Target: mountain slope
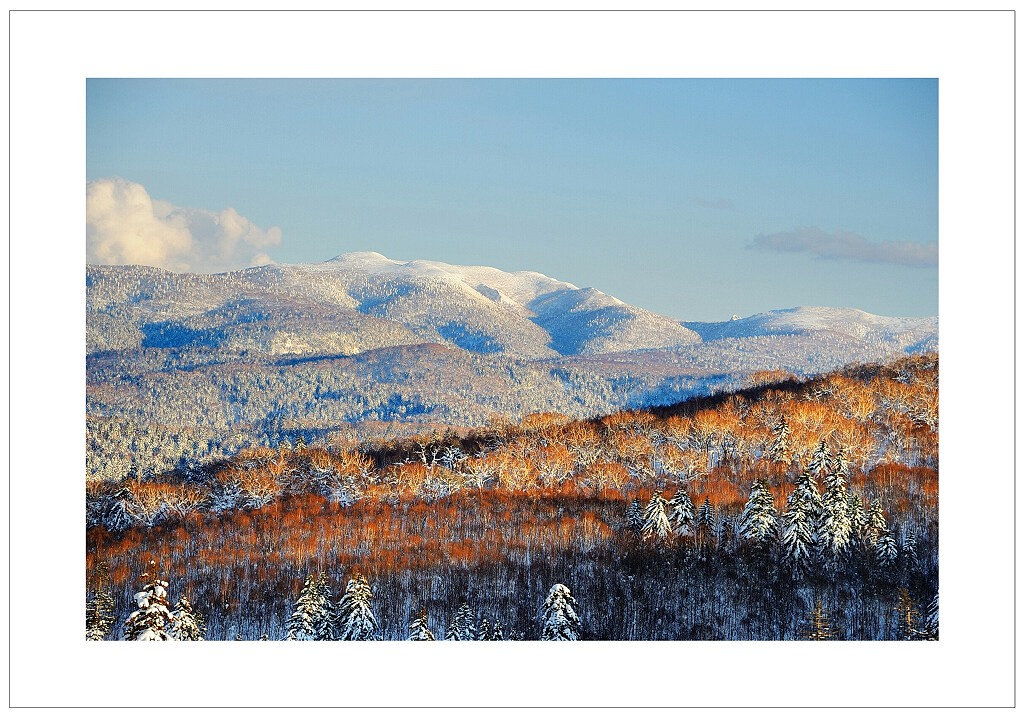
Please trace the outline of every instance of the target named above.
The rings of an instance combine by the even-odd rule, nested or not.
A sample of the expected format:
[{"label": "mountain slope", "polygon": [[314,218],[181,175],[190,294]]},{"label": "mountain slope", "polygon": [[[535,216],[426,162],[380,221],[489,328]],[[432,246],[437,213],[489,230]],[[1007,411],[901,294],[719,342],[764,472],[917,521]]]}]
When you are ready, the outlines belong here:
[{"label": "mountain slope", "polygon": [[624,303],[593,288],[582,289],[535,272],[506,272],[488,267],[466,267],[427,261],[398,262],[369,251],[342,255],[325,263],[258,267],[220,275],[175,274],[146,267],[88,267],[87,276],[89,351],[151,346],[166,348],[206,345],[271,354],[351,353],[393,344],[438,343],[482,353],[496,353],[531,358],[677,347],[699,342],[699,336],[679,322]]}]

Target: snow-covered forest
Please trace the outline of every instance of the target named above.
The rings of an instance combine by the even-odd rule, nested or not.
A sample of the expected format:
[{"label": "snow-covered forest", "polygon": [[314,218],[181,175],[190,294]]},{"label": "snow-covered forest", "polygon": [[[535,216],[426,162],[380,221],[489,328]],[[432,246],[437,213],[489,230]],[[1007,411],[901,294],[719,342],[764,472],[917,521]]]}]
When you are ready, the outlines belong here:
[{"label": "snow-covered forest", "polygon": [[550,412],[474,430],[326,445],[300,434],[268,446],[242,449],[217,461],[149,476],[87,482],[87,635],[88,639],[326,640],[355,639],[416,640],[523,639],[641,640],[938,639],[938,356],[927,354],[887,363],[857,365],[805,381],[770,373],[752,376],[746,389],[653,409],[624,411],[588,421]]}]

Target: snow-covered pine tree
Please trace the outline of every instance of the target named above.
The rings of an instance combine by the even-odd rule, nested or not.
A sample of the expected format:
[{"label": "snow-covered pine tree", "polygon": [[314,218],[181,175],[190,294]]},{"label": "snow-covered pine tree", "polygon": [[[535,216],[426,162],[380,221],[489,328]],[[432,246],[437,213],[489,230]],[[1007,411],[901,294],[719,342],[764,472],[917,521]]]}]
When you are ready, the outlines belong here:
[{"label": "snow-covered pine tree", "polygon": [[205,637],[205,624],[200,614],[195,610],[186,596],[181,596],[175,605],[171,614],[173,621],[171,632],[173,639],[177,641],[203,641]]},{"label": "snow-covered pine tree", "polygon": [[295,607],[285,624],[287,631],[287,640],[307,641],[324,640],[323,625],[325,621],[329,622],[331,614],[324,602],[319,588],[321,580],[321,575],[310,575],[306,580],[295,603]]},{"label": "snow-covered pine tree", "polygon": [[832,454],[825,440],[822,440],[815,450],[807,467],[808,470],[813,472],[826,473],[831,470],[831,464],[833,459]]},{"label": "snow-covered pine tree", "polygon": [[671,533],[671,526],[665,510],[667,502],[662,496],[655,492],[645,508],[643,516],[643,524],[641,530],[641,535],[645,540],[652,539],[664,540]]},{"label": "snow-covered pine tree", "polygon": [[348,582],[345,593],[338,603],[335,639],[348,641],[357,640],[375,640],[378,625],[370,605],[373,594],[367,581],[361,574],[357,573]]},{"label": "snow-covered pine tree", "polygon": [[714,534],[716,519],[715,509],[710,502],[709,497],[706,497],[697,512],[696,521],[696,534],[701,545],[705,545],[713,538]]},{"label": "snow-covered pine tree", "polygon": [[900,553],[902,562],[905,568],[912,571],[918,567],[918,562],[917,543],[916,536],[912,528],[908,525],[904,525],[902,533],[902,539],[900,547]]},{"label": "snow-covered pine tree", "polygon": [[504,641],[504,632],[502,624],[500,620],[496,620],[493,625],[490,636],[486,639],[494,641]]},{"label": "snow-covered pine tree", "polygon": [[103,641],[111,631],[114,620],[113,616],[114,602],[110,592],[110,582],[109,569],[105,561],[100,561],[93,572],[93,595],[87,600],[86,609],[86,640],[91,641]]},{"label": "snow-covered pine tree", "polygon": [[139,507],[137,500],[127,485],[123,485],[113,495],[109,504],[109,508],[104,520],[104,523],[109,530],[117,532],[125,530],[140,521],[138,515]]},{"label": "snow-covered pine tree", "polygon": [[295,441],[294,449],[297,453],[306,449],[307,445],[304,435],[300,434]]},{"label": "snow-covered pine tree", "polygon": [[482,618],[479,627],[476,637],[476,641],[487,641],[491,640],[492,626],[487,618]]},{"label": "snow-covered pine tree", "polygon": [[790,454],[790,449],[789,440],[791,432],[784,414],[777,423],[772,427],[772,439],[767,451],[767,457],[769,461],[788,463]]},{"label": "snow-covered pine tree", "polygon": [[677,535],[684,536],[694,535],[695,529],[695,510],[692,502],[685,488],[680,487],[667,505],[668,517],[673,530]]},{"label": "snow-covered pine tree", "polygon": [[325,574],[321,572],[317,577],[315,588],[319,608],[316,613],[313,626],[318,640],[325,641],[335,640],[335,627],[337,619],[335,606],[332,601],[331,589]]},{"label": "snow-covered pine tree", "polygon": [[848,491],[848,513],[851,525],[851,540],[855,546],[862,548],[869,543],[867,514],[864,510],[862,497],[858,494],[852,491]]},{"label": "snow-covered pine tree", "polygon": [[836,457],[828,462],[828,471],[824,477],[825,490],[821,498],[821,510],[818,528],[818,549],[827,566],[836,567],[849,548],[853,528],[849,513],[849,497],[846,485],[845,461],[841,447]]},{"label": "snow-covered pine tree", "polygon": [[867,515],[867,530],[870,544],[874,544],[887,530],[887,523],[883,509],[879,498],[875,498],[872,502]]},{"label": "snow-covered pine tree", "polygon": [[427,613],[425,608],[421,608],[413,620],[409,625],[409,641],[435,641],[435,637],[429,629],[427,625]]},{"label": "snow-covered pine tree", "polygon": [[581,639],[581,622],[577,612],[578,605],[575,599],[570,593],[569,588],[562,584],[556,584],[551,589],[541,610],[541,640],[548,641],[577,641]]},{"label": "snow-covered pine tree", "polygon": [[796,577],[807,575],[812,565],[812,553],[815,543],[815,531],[817,522],[818,496],[813,477],[809,471],[804,471],[794,489],[788,497],[781,519],[781,538],[783,552]]},{"label": "snow-covered pine tree", "polygon": [[921,625],[922,639],[931,641],[935,641],[939,639],[939,595],[938,591],[927,607],[921,621]]},{"label": "snow-covered pine tree", "polygon": [[886,530],[877,540],[875,544],[875,558],[880,569],[884,572],[890,571],[895,564],[898,556],[898,550],[896,541],[890,531]]},{"label": "snow-covered pine tree", "polygon": [[638,537],[642,534],[643,524],[643,510],[641,502],[638,498],[634,498],[626,511],[624,519],[624,527]]},{"label": "snow-covered pine tree", "polygon": [[131,613],[124,624],[125,641],[174,641],[171,631],[173,620],[168,607],[167,592],[168,583],[158,579],[156,561],[151,561],[149,571],[141,576],[146,581],[143,589],[134,596],[138,609]]},{"label": "snow-covered pine tree", "polygon": [[740,520],[740,534],[747,540],[760,547],[766,546],[775,538],[778,521],[777,511],[774,505],[774,498],[767,485],[762,479],[755,479],[752,484],[748,500]]},{"label": "snow-covered pine tree", "polygon": [[476,640],[476,636],[475,615],[467,602],[463,602],[458,609],[448,628],[445,637],[446,640],[464,641],[472,641]]}]

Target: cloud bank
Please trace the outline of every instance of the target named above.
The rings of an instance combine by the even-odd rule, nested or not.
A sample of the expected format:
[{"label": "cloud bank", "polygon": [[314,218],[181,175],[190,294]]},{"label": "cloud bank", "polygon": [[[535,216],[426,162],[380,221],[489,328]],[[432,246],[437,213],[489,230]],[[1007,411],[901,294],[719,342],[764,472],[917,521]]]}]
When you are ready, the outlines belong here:
[{"label": "cloud bank", "polygon": [[816,227],[799,227],[792,231],[756,236],[748,248],[780,252],[806,252],[823,259],[842,260],[854,260],[877,263],[887,263],[912,266],[938,266],[938,242],[919,243],[911,242],[872,242],[856,234],[840,231],[830,234]]},{"label": "cloud bank", "polygon": [[87,262],[91,264],[140,264],[183,272],[213,273],[272,263],[265,250],[281,243],[281,229],[275,226],[264,231],[231,208],[217,212],[201,209],[174,206],[168,202],[152,199],[142,185],[115,177],[95,180],[87,184],[86,222]]}]

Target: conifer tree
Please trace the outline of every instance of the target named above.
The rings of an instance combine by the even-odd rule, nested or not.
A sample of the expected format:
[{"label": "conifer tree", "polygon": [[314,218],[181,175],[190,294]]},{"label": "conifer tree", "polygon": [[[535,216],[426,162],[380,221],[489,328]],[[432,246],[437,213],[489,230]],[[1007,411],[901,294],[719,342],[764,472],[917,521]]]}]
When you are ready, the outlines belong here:
[{"label": "conifer tree", "polygon": [[921,621],[921,627],[922,639],[931,641],[935,641],[939,639],[939,596],[937,592],[934,597],[927,607]]},{"label": "conifer tree", "polygon": [[435,637],[427,626],[427,613],[425,608],[421,608],[419,612],[409,625],[409,641],[435,641]]},{"label": "conifer tree", "polygon": [[124,531],[139,521],[138,512],[139,508],[137,500],[132,492],[125,484],[113,494],[104,522],[107,528],[115,532]]},{"label": "conifer tree", "polygon": [[138,609],[131,613],[126,621],[124,629],[126,641],[174,641],[171,632],[173,620],[168,607],[167,592],[168,583],[159,579],[156,572],[157,567],[155,561],[151,561],[149,571],[141,576],[146,581],[142,590],[134,596]]},{"label": "conifer tree", "polygon": [[667,505],[668,517],[673,530],[678,536],[689,536],[695,533],[695,510],[692,502],[685,488],[680,487]]},{"label": "conifer tree", "polygon": [[487,618],[482,618],[479,627],[476,637],[476,640],[481,641],[487,641],[491,640],[492,626]]},{"label": "conifer tree", "polygon": [[541,640],[548,641],[577,641],[581,639],[581,622],[576,610],[578,606],[568,587],[562,584],[556,584],[551,589],[541,611]]},{"label": "conifer tree", "polygon": [[337,640],[375,640],[378,627],[377,622],[370,605],[370,601],[373,597],[369,584],[361,574],[357,573],[348,582],[345,593],[338,603],[336,635]]},{"label": "conifer tree", "polygon": [[713,536],[716,519],[715,508],[711,505],[709,497],[706,497],[698,510],[696,518],[696,524],[697,534],[702,544],[707,542]]},{"label": "conifer tree", "polygon": [[760,547],[766,546],[776,535],[778,516],[774,504],[774,498],[767,485],[762,479],[756,479],[752,484],[749,497],[740,520],[740,534],[747,540]]},{"label": "conifer tree", "polygon": [[186,596],[182,596],[176,603],[172,612],[173,623],[171,634],[175,641],[201,641],[205,639],[205,624],[200,614],[195,610]]},{"label": "conifer tree", "polygon": [[887,572],[895,565],[898,555],[898,550],[896,541],[890,531],[886,530],[877,540],[875,544],[875,556],[878,566],[883,572]]},{"label": "conifer tree", "polygon": [[287,640],[310,641],[329,639],[325,635],[324,625],[330,623],[331,615],[330,606],[326,603],[320,590],[322,583],[322,575],[310,575],[306,580],[295,603],[295,607],[292,613],[286,621]]},{"label": "conifer tree", "polygon": [[450,624],[445,636],[445,640],[466,641],[472,641],[476,639],[475,615],[467,602],[463,602],[458,609],[453,619]]},{"label": "conifer tree", "polygon": [[657,538],[662,540],[668,536],[671,531],[671,527],[665,510],[667,502],[656,492],[647,505],[643,515],[643,523],[640,535],[645,539]]},{"label": "conifer tree", "polygon": [[110,582],[109,569],[105,561],[100,561],[93,572],[93,594],[86,602],[86,639],[90,641],[102,641],[110,634],[114,620],[113,614],[114,608],[114,602],[110,592]]},{"label": "conifer tree", "polygon": [[831,469],[832,455],[830,450],[825,440],[821,440],[813,455],[807,467],[810,471],[819,473],[826,473]]},{"label": "conifer tree", "polygon": [[490,636],[486,639],[496,641],[504,641],[504,632],[502,624],[500,620],[496,620],[492,627]]},{"label": "conifer tree", "polygon": [[845,466],[842,448],[834,459],[827,464],[829,469],[824,479],[825,491],[821,498],[821,509],[818,530],[819,541],[818,546],[821,556],[827,565],[836,566],[848,550],[853,528],[849,513],[849,497],[846,485]]},{"label": "conifer tree", "polygon": [[815,533],[817,521],[817,492],[813,477],[809,471],[805,471],[793,491],[788,497],[781,521],[782,543],[783,552],[794,573],[798,577],[808,573],[812,564],[811,553],[815,544]]},{"label": "conifer tree", "polygon": [[771,443],[768,448],[767,455],[769,461],[788,463],[790,454],[790,449],[789,440],[791,431],[784,415],[783,415],[777,423],[773,426],[772,431],[773,435]]},{"label": "conifer tree", "polygon": [[918,567],[918,559],[916,535],[908,525],[904,525],[900,550],[901,558],[904,566],[908,571],[912,571]]},{"label": "conifer tree", "polygon": [[325,641],[331,641],[336,639],[335,628],[337,617],[332,599],[331,590],[325,574],[321,572],[317,577],[315,585],[315,592],[318,603],[318,609],[315,614],[313,626],[317,636],[316,640]]},{"label": "conifer tree", "polygon": [[879,498],[875,498],[872,502],[866,518],[867,522],[867,530],[870,544],[874,544],[887,530],[887,524],[884,512]]},{"label": "conifer tree", "polygon": [[624,519],[624,527],[629,531],[639,537],[642,533],[644,521],[643,518],[643,509],[639,499],[635,497],[626,511]]},{"label": "conifer tree", "polygon": [[304,435],[300,434],[297,438],[295,442],[294,447],[295,452],[299,452],[306,449],[307,445]]}]

